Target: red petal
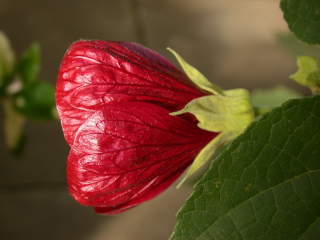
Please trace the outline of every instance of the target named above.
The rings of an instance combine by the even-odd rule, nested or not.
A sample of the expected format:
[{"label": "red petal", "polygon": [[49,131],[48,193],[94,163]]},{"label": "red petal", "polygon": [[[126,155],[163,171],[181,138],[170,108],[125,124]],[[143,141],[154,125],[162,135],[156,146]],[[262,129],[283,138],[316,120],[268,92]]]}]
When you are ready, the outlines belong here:
[{"label": "red petal", "polygon": [[127,102],[125,103],[111,103],[93,114],[84,122],[76,133],[75,140],[68,159],[68,180],[70,193],[76,200],[85,205],[94,206],[97,212],[111,214],[118,213],[156,196],[176,180],[193,160],[196,155],[216,134],[198,129],[193,121],[189,121],[169,115],[169,111],[153,104],[140,102]]},{"label": "red petal", "polygon": [[151,50],[134,43],[95,41],[78,41],[71,46],[67,52],[61,65],[58,77],[56,94],[57,106],[60,116],[66,139],[69,144],[73,143],[75,132],[78,128],[88,117],[107,103],[113,102],[134,101],[143,101],[152,102],[162,106],[171,111],[175,111],[181,108],[188,102],[193,99],[204,95],[201,91],[192,86],[186,75],[173,66],[170,62],[158,54]]}]

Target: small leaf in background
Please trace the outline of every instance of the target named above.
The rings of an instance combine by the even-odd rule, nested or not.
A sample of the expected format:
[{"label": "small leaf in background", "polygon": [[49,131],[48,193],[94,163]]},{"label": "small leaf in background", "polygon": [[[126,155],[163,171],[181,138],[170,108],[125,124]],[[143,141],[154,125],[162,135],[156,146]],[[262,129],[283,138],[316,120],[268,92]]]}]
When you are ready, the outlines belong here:
[{"label": "small leaf in background", "polygon": [[178,214],[178,221],[171,239],[176,240],[257,240],[285,239],[296,240],[318,240],[320,235],[320,104],[320,97],[292,100],[262,117],[259,121],[255,122],[239,137],[224,150],[211,165],[196,186],[193,194]]},{"label": "small leaf in background", "polygon": [[4,127],[5,141],[6,145],[11,152],[15,153],[19,153],[22,148],[22,147],[24,140],[24,130],[25,118],[19,113],[15,110],[11,101],[7,99],[3,101],[4,117]]},{"label": "small leaf in background", "polygon": [[252,91],[251,95],[251,99],[252,105],[256,108],[257,108],[260,113],[265,113],[273,109],[274,108],[279,106],[285,102],[291,99],[297,98],[301,98],[303,96],[294,90],[284,86],[278,86],[270,89],[257,89]]},{"label": "small leaf in background", "polygon": [[278,32],[280,33],[276,33],[275,37],[278,44],[283,48],[292,56],[296,59],[296,56],[311,56],[320,58],[320,47],[317,45],[311,45],[304,42],[296,38],[296,37],[293,33],[289,32],[284,33]]},{"label": "small leaf in background", "polygon": [[28,117],[35,119],[46,119],[48,120],[56,118],[54,110],[55,106],[54,88],[51,84],[44,82],[38,81],[25,88],[17,94],[15,96],[15,107],[19,112]]},{"label": "small leaf in background", "polygon": [[320,0],[281,0],[280,5],[284,15],[285,20],[286,20],[291,31],[295,33],[297,37],[304,41],[308,43],[315,44],[320,44]]},{"label": "small leaf in background", "polygon": [[1,30],[0,32],[0,87],[3,85],[4,81],[5,75],[9,73],[13,70],[14,62],[15,58],[14,53],[10,45],[9,39],[7,37]]},{"label": "small leaf in background", "polygon": [[0,88],[2,88],[4,84],[4,77],[5,73],[4,75],[5,70],[3,65],[0,59]]},{"label": "small leaf in background", "polygon": [[309,87],[311,90],[316,91],[319,87],[320,89],[320,66],[319,62],[317,58],[305,56],[300,56],[302,57],[298,57],[297,63],[298,67],[298,71],[294,74],[289,77],[291,78],[301,85]]},{"label": "small leaf in background", "polygon": [[24,85],[30,84],[36,81],[37,80],[40,69],[40,48],[39,44],[35,43],[34,43],[25,51],[18,62],[17,71],[21,78]]}]

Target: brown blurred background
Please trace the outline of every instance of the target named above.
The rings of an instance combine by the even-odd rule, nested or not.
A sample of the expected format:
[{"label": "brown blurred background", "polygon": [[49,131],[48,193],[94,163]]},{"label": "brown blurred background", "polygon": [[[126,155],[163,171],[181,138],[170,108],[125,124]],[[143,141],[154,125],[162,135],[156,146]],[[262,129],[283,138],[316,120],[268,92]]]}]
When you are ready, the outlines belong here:
[{"label": "brown blurred background", "polygon": [[[275,33],[288,31],[278,5],[280,1],[270,0],[92,0],[57,0],[53,1],[33,0],[26,1],[16,0],[0,0],[0,27],[11,39],[13,47],[19,54],[34,41],[38,41],[43,48],[41,78],[54,84],[59,63],[67,47],[74,41],[81,39],[91,39],[136,41],[156,50],[172,59],[165,49],[168,45],[176,50],[210,79],[225,88],[245,87],[250,89],[275,86],[280,83],[293,86],[287,76],[295,70],[295,60],[276,40]],[[190,192],[191,187],[186,184],[182,189],[177,190],[173,188],[151,201],[123,214],[112,217],[97,215],[89,208],[78,205],[67,193],[65,181],[65,161],[68,151],[58,122],[40,122],[28,121],[27,126],[27,145],[21,158],[13,158],[4,147],[2,129],[0,134],[0,240],[58,240],[160,240],[167,239],[174,225],[176,212]],[[0,122],[2,127],[2,116]]]}]

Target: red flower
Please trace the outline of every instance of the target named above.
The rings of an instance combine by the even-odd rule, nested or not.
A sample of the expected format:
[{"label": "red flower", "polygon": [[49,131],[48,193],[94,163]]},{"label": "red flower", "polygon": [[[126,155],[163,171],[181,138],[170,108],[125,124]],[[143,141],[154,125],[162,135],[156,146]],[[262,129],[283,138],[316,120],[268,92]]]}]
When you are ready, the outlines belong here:
[{"label": "red flower", "polygon": [[115,214],[135,206],[156,196],[172,184],[185,170],[192,162],[197,154],[216,134],[202,130],[197,127],[197,121],[190,115],[172,116],[168,113],[181,109],[191,100],[206,94],[193,86],[186,76],[163,57],[151,50],[134,43],[120,42],[88,41],[78,41],[71,46],[66,53],[62,62],[57,80],[56,95],[57,108],[59,113],[65,138],[71,148],[67,165],[67,176],[70,194],[79,202],[84,205],[93,206],[98,213]]}]

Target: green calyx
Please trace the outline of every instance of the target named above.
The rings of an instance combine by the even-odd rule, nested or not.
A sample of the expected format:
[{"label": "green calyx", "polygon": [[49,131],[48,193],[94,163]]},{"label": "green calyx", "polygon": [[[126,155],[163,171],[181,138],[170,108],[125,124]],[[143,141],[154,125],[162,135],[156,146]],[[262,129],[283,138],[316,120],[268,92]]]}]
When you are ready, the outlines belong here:
[{"label": "green calyx", "polygon": [[290,78],[297,82],[299,84],[310,88],[312,92],[316,94],[320,94],[320,64],[318,59],[314,57],[305,56],[301,56],[297,58],[298,71],[290,76]]},{"label": "green calyx", "polygon": [[183,109],[176,112],[172,113],[172,115],[179,115],[185,113],[190,113],[196,116],[199,122],[198,125],[201,129],[214,132],[229,132],[240,133],[253,121],[254,115],[252,107],[250,101],[250,95],[248,91],[244,89],[233,89],[224,91],[224,95],[211,95],[197,98],[189,102]]},{"label": "green calyx", "polygon": [[244,131],[254,119],[254,111],[250,99],[250,93],[245,89],[239,89],[223,90],[209,81],[208,79],[195,68],[189,64],[179,55],[171,49],[168,49],[174,54],[181,66],[192,82],[196,84],[200,88],[212,94],[204,97],[197,98],[186,104],[184,108],[176,112],[170,114],[174,116],[186,113],[192,113],[197,119],[199,128],[209,131],[219,133],[209,144],[203,148],[197,156],[184,177],[178,186],[178,187],[191,175],[204,165],[208,161],[218,148],[230,142]]}]

